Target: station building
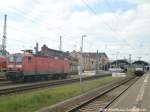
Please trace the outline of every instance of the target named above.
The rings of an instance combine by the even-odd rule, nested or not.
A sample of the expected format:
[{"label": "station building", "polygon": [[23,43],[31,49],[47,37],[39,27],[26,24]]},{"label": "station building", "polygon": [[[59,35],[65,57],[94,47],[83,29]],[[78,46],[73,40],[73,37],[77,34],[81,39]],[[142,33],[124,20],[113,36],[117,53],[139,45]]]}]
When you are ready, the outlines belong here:
[{"label": "station building", "polygon": [[74,57],[78,58],[80,66],[81,64],[83,68],[83,70],[87,71],[99,69],[103,68],[103,66],[107,65],[108,61],[109,63],[108,55],[107,57],[106,53],[89,52],[83,52],[82,54],[78,52],[74,51],[73,51],[70,53],[72,57]]}]

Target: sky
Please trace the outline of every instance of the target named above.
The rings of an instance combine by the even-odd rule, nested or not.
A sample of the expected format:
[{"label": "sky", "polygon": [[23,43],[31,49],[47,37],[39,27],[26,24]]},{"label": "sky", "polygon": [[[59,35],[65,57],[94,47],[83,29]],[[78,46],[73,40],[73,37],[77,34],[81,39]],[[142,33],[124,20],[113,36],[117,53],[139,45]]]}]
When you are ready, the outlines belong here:
[{"label": "sky", "polygon": [[9,2],[5,0],[0,0],[0,36],[2,41],[3,32],[4,14],[7,14],[7,49],[10,53],[19,52],[24,49],[33,49],[37,41],[41,47],[44,43],[50,48],[55,49],[59,49],[59,39],[62,35],[62,49],[65,51],[71,51],[75,50],[79,52],[81,44],[81,39],[82,35],[87,35],[84,37],[83,52],[96,52],[97,50],[100,52],[106,52],[110,60],[119,59],[129,58],[129,54],[131,54],[133,60],[137,60],[139,56],[143,60],[150,62],[150,29],[150,0],[10,0]]}]

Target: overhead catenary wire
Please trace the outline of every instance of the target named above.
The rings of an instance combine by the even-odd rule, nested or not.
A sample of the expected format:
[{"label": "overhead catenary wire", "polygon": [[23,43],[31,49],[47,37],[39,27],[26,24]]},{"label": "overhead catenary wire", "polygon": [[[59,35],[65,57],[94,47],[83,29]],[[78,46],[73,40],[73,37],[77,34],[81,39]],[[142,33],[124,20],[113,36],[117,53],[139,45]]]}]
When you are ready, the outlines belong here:
[{"label": "overhead catenary wire", "polygon": [[[14,8],[14,7],[10,7],[10,6],[8,6],[8,5],[2,2],[0,3],[7,7],[15,11],[15,12],[17,12],[18,14],[23,15],[26,19],[35,24],[39,23],[39,21],[37,21],[37,19],[35,19],[35,18],[31,17],[31,15],[27,17],[27,16],[24,16],[24,15],[26,15],[26,13],[25,10],[23,10],[23,8],[20,9]],[[78,41],[76,41],[75,39],[77,39],[70,35],[68,35],[68,32],[64,31],[62,28],[58,27],[56,28],[56,27],[54,29],[60,30],[58,30],[63,32],[63,34],[65,34],[63,35],[64,36],[64,39],[68,39],[72,41],[72,38],[74,38],[74,40],[73,40],[75,43],[78,43]],[[47,28],[47,30],[52,30],[51,28]],[[88,43],[91,44],[91,42],[88,42],[86,41],[86,43]],[[46,26],[50,26],[47,23]],[[23,32],[25,32],[24,30]],[[64,32],[66,32],[66,33],[64,33]],[[70,39],[69,37],[71,37]],[[79,35],[79,36],[81,36]],[[17,29],[18,30],[18,29]],[[28,32],[29,33],[29,32]],[[34,34],[35,35],[35,34]],[[61,34],[62,35],[62,34]],[[65,36],[64,35],[65,35]]]},{"label": "overhead catenary wire", "polygon": [[33,23],[37,23],[35,19],[33,17],[29,16],[28,17],[23,15],[26,15],[26,12],[22,10],[23,8],[22,9],[18,9],[13,7],[11,7],[6,4],[2,2],[0,2],[2,5],[10,9],[15,11],[17,13],[24,16],[24,17]]},{"label": "overhead catenary wire", "polygon": [[[29,18],[27,16],[23,16],[26,17],[30,21],[34,23],[38,23],[37,19],[33,18],[30,15]],[[31,35],[37,36],[37,37],[43,38],[43,36],[37,34],[34,34],[29,32],[26,32],[26,31],[20,31],[28,34],[31,34]],[[24,11],[16,8],[13,9],[20,13],[20,14],[25,15],[27,13]],[[67,32],[67,36],[64,36],[64,39],[68,39],[72,41],[76,41],[71,39],[71,38],[68,38],[68,37],[72,37],[72,36],[68,36],[68,32]],[[92,42],[89,42],[87,40],[84,42],[89,43],[90,45],[94,45],[94,44],[92,44]],[[58,30],[62,31],[62,29],[61,28],[57,28]],[[114,29],[110,27],[111,30],[113,30],[114,33]],[[93,10],[93,12],[95,12],[96,15],[96,11]],[[108,26],[109,24],[106,23]],[[19,31],[20,29],[17,29]],[[63,33],[65,32],[63,31]],[[49,30],[49,27],[48,30]],[[56,40],[53,40],[56,41]],[[76,43],[77,43],[77,40]],[[30,19],[29,19],[30,18]],[[66,34],[65,34],[66,35]],[[79,35],[80,36],[80,35]],[[47,37],[46,37],[47,38]],[[75,38],[74,38],[75,39]],[[58,42],[58,41],[57,41]],[[68,44],[68,43],[67,43]],[[69,44],[70,44],[70,43]]]},{"label": "overhead catenary wire", "polygon": [[[25,10],[21,10],[24,8],[19,9],[12,7],[8,6],[8,5],[1,2],[1,4],[5,5],[6,7],[12,9],[13,11],[14,9],[16,13],[17,12],[19,14],[24,16],[26,19],[35,24],[37,24],[38,23],[39,25],[39,21],[37,21],[37,18],[33,18],[30,14],[30,16],[25,16],[23,15],[27,15],[26,14]],[[53,28],[59,30],[63,30],[59,27],[55,28],[57,27]],[[48,28],[46,29],[51,30],[53,29]],[[50,25],[46,24],[44,25],[48,26]]]},{"label": "overhead catenary wire", "polygon": [[[110,0],[104,0],[104,1],[109,9],[114,13],[115,13],[115,11],[113,7],[111,5],[109,1]],[[120,17],[118,15],[113,14],[113,15],[116,19],[117,23],[120,19]]]},{"label": "overhead catenary wire", "polygon": [[[38,37],[41,39],[41,38],[46,37],[47,39],[47,36],[43,36],[38,34],[33,34],[35,33],[28,32],[21,30],[19,29],[21,28],[17,28],[16,30],[21,32],[25,32],[24,33]],[[33,18],[30,16],[29,15],[30,19],[27,19],[32,22],[36,23],[39,21],[35,22],[37,19]],[[88,45],[90,44],[91,46],[94,46],[96,44],[91,44],[92,43],[86,40],[85,41],[86,43],[90,43]],[[75,41],[73,40],[67,37],[72,37],[70,36],[65,36],[64,40],[65,39],[67,39],[68,38],[70,40]],[[112,32],[113,30],[115,34],[115,29],[112,28],[112,30],[111,30],[111,26],[108,24],[110,26],[109,30],[110,29]],[[96,11],[92,8],[92,9],[95,13],[97,15]],[[19,40],[15,40],[14,38],[14,41],[19,41],[22,42]],[[59,27],[58,29],[62,31],[61,27],[60,29]],[[59,42],[56,40],[51,40],[54,41]],[[23,14],[23,12],[21,10],[22,14]],[[67,43],[67,44],[71,44],[69,43],[71,42]],[[89,47],[90,49],[93,47]],[[24,42],[21,43],[24,44]],[[25,13],[24,11],[24,15]],[[17,11],[17,10],[16,9],[16,11]],[[19,13],[19,10],[18,11]],[[26,17],[27,16],[25,16],[25,17]],[[31,20],[31,18],[32,18],[32,19]],[[49,29],[49,28],[48,27],[48,29]],[[15,30],[15,29],[14,28],[14,30]],[[63,30],[63,32],[64,32],[64,31]],[[80,36],[80,35],[79,34],[79,36]],[[77,43],[77,42],[76,41],[76,43]]]},{"label": "overhead catenary wire", "polygon": [[[21,15],[22,15],[28,20],[33,23],[35,24],[39,24],[39,21],[37,21],[37,18],[33,18],[30,14],[30,16],[25,16],[23,15],[27,15],[26,14],[25,10],[21,10],[24,8],[19,9],[12,7],[8,6],[8,5],[1,2],[1,4],[2,4],[9,8],[13,10],[15,10],[15,12],[16,12]],[[62,33],[66,35],[69,37],[68,32],[64,33],[65,31],[60,27],[56,27],[52,29],[51,28],[47,28],[48,30],[52,30],[56,29],[64,32]],[[44,24],[44,25],[49,26],[48,24]],[[42,24],[43,24],[43,23],[42,22]],[[72,39],[71,38],[71,40],[72,40]]]},{"label": "overhead catenary wire", "polygon": [[[98,16],[96,11],[91,7],[89,5],[85,0],[82,0],[82,1],[85,5],[94,15]],[[108,29],[112,31],[112,32],[116,32],[111,26],[102,19],[104,25],[105,24],[108,28]]]},{"label": "overhead catenary wire", "polygon": [[[41,41],[44,39],[41,38],[45,38],[44,41],[46,38],[47,40],[47,36],[44,36],[36,34],[22,30],[11,26],[9,26],[7,27],[13,30],[18,31],[24,33],[28,35],[33,35],[31,36],[40,37],[38,38],[42,40]],[[15,41],[21,43],[25,45],[26,44],[24,40],[13,39],[13,41]],[[48,40],[51,40],[52,43],[54,41],[58,43],[60,42],[57,40],[55,40],[51,38],[49,39],[48,37]],[[25,40],[29,42],[31,40]],[[65,43],[68,44],[73,45],[70,43]],[[37,40],[37,39],[36,38],[36,40]]]},{"label": "overhead catenary wire", "polygon": [[[33,23],[40,23],[37,21],[38,20],[30,16],[29,15],[28,17],[23,15],[26,15],[26,13],[23,9],[22,11],[23,8],[19,9],[12,7],[8,6],[8,5],[1,2],[2,4],[11,9],[12,9],[19,14],[22,15],[28,20],[32,22]],[[64,33],[65,31],[61,29],[63,28],[58,27],[60,28],[57,27],[56,29],[60,31],[64,31],[63,32],[64,36],[65,34],[64,39],[68,39],[72,41],[72,40],[73,39],[68,37],[72,37],[72,36],[69,36],[67,31],[67,33]],[[18,29],[14,28],[12,28],[22,32],[30,34],[36,36],[41,37],[43,36],[39,36],[39,35],[28,32]],[[90,45],[94,45],[90,42],[86,41],[86,43],[89,43]],[[76,41],[77,40],[73,40],[75,43],[80,43]],[[48,28],[46,29],[50,30],[52,29]],[[47,26],[49,25],[47,24],[46,24]],[[75,38],[73,37],[75,39],[77,38]],[[61,33],[61,35],[62,35],[62,34]],[[80,35],[79,34],[79,36],[80,36]]]},{"label": "overhead catenary wire", "polygon": [[[87,1],[83,0],[81,0],[86,7],[96,16],[97,16],[99,19],[100,17],[103,22],[103,24],[105,24],[109,30],[113,32],[115,35],[116,36],[120,36],[119,32],[115,31],[117,30],[113,28],[106,22],[105,21],[102,17],[98,16],[97,12],[89,5]],[[125,39],[126,44],[129,46],[130,46],[127,42]],[[121,36],[122,36],[122,35],[121,34]]]},{"label": "overhead catenary wire", "polygon": [[[88,3],[87,2],[85,2],[85,0],[82,0],[83,2],[90,11],[97,16],[97,12],[94,9],[88,5]],[[107,25],[108,28],[113,32],[119,35],[115,35],[117,36],[120,35],[119,32],[118,32],[115,29],[111,28],[111,26],[109,26],[109,24],[108,24],[103,20],[103,22],[105,25]],[[109,5],[108,7],[111,8],[111,10],[114,12],[114,10],[111,7],[108,1],[104,1],[107,2],[107,5]],[[126,44],[127,45],[133,48],[132,46],[130,46],[130,44],[128,44],[128,42],[126,40],[124,41]],[[116,18],[120,19],[115,14],[114,16],[116,16]],[[125,32],[126,33],[126,32]],[[125,44],[124,45],[125,45]]]},{"label": "overhead catenary wire", "polygon": [[[116,26],[117,27],[118,27],[120,19],[120,18],[116,13],[115,15],[115,10],[114,9],[111,5],[109,1],[110,0],[104,0],[104,1],[109,9],[114,13],[113,15],[116,19],[117,22],[115,23],[117,23]],[[126,45],[129,45],[126,40],[124,41],[128,44]],[[117,33],[120,35],[121,35],[119,32]],[[130,47],[134,48],[131,46],[130,46]],[[117,29],[118,28],[116,28],[116,29]],[[126,35],[126,32],[125,33]]]},{"label": "overhead catenary wire", "polygon": [[[100,18],[100,16],[98,16],[96,11],[84,0],[82,0],[83,4],[96,16],[99,18]],[[102,20],[104,25],[106,25],[108,29],[114,33],[114,35],[118,36],[118,32],[114,29],[106,22],[105,21],[101,16],[101,21]]]},{"label": "overhead catenary wire", "polygon": [[[22,30],[19,28],[14,27],[12,26],[8,26],[8,28],[9,28],[16,31],[22,32],[26,34],[31,35],[37,37],[39,37],[40,40],[43,40],[44,37],[45,39],[49,36],[44,36],[37,34],[26,31]],[[60,42],[57,40],[55,40],[51,38],[52,39],[47,39],[49,40],[57,42]],[[0,25],[1,27],[1,23]],[[69,44],[68,42],[67,44]],[[14,38],[14,40],[15,40],[15,39]],[[72,39],[72,41],[73,41],[73,40]]]}]

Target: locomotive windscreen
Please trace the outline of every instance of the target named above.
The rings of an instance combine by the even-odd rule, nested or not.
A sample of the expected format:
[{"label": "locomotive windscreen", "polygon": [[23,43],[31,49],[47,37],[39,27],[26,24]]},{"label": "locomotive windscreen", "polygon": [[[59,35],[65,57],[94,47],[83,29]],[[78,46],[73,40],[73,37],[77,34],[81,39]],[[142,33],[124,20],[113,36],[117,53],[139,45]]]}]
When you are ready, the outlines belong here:
[{"label": "locomotive windscreen", "polygon": [[13,54],[9,56],[9,62],[16,62],[17,63],[22,62],[22,55],[20,54]]}]

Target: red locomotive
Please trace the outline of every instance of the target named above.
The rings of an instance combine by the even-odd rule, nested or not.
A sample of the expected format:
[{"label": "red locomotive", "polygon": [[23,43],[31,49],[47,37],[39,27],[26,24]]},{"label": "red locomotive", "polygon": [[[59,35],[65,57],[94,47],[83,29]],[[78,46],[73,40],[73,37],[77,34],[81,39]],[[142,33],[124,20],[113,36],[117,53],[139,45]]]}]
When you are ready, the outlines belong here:
[{"label": "red locomotive", "polygon": [[7,61],[6,57],[2,56],[0,56],[0,72],[5,72],[6,70],[6,59]]},{"label": "red locomotive", "polygon": [[21,53],[11,54],[8,56],[7,69],[6,77],[9,79],[14,80],[22,80],[30,78],[30,79],[45,78],[51,77],[56,78],[65,78],[67,75],[69,71],[69,66],[70,68],[69,62],[67,58],[53,57],[47,56],[35,55],[30,53],[24,52],[26,53]]},{"label": "red locomotive", "polygon": [[5,74],[7,69],[6,67],[7,65],[6,61],[7,63],[7,58],[4,56],[0,56],[0,78],[5,78]]}]

